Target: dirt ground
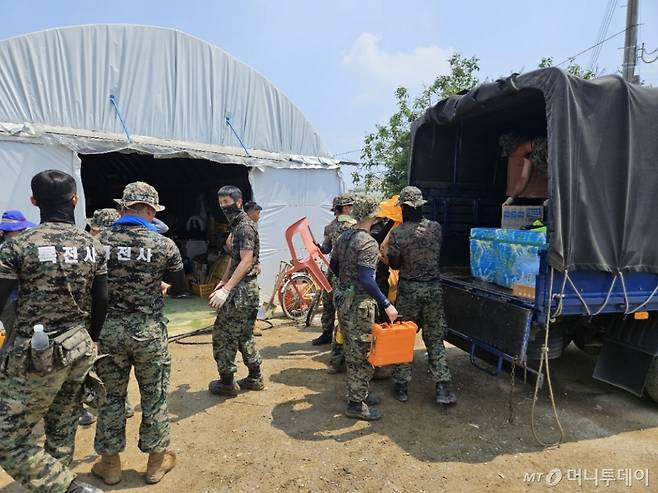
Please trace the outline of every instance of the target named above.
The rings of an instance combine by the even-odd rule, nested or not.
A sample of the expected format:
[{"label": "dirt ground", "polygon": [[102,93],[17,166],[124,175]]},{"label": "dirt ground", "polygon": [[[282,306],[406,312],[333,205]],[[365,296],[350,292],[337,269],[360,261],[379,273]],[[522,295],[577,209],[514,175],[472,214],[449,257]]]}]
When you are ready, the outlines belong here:
[{"label": "dirt ground", "polygon": [[[268,386],[264,392],[246,392],[231,400],[209,395],[206,384],[217,375],[210,345],[171,345],[173,361],[170,403],[173,445],[180,463],[160,484],[147,488],[142,479],[147,457],[136,449],[140,413],[128,421],[128,449],[122,456],[125,477],[121,483],[104,491],[199,492],[305,491],[360,492],[561,491],[658,491],[658,405],[590,379],[595,360],[571,346],[560,360],[551,363],[559,413],[567,438],[559,448],[544,451],[533,441],[530,425],[532,386],[518,382],[512,400],[516,419],[508,424],[510,379],[508,375],[493,377],[473,367],[464,352],[451,346],[448,351],[459,402],[452,408],[439,408],[432,400],[433,389],[426,372],[422,342],[418,339],[410,401],[404,405],[391,398],[389,381],[375,381],[372,389],[383,397],[383,420],[372,423],[356,422],[343,416],[344,375],[327,375],[328,346],[314,347],[309,342],[319,331],[319,327],[306,328],[278,319],[258,340]],[[75,471],[99,487],[104,486],[88,473],[94,460],[92,427],[78,429]],[[173,313],[171,331],[177,332],[198,328],[211,319],[211,314],[190,301],[178,301],[178,308],[189,303],[197,314]],[[548,441],[558,437],[545,394],[542,390],[537,422],[540,435]],[[0,488],[7,493],[25,491],[0,471]],[[613,481],[595,486],[594,476],[614,475]],[[649,469],[649,486],[635,478]],[[136,402],[139,393],[133,380],[130,390],[131,399]],[[187,342],[208,343],[209,336],[200,336]],[[621,476],[631,469],[631,487]],[[527,474],[541,473],[531,481]],[[241,365],[238,376],[247,373]]]}]

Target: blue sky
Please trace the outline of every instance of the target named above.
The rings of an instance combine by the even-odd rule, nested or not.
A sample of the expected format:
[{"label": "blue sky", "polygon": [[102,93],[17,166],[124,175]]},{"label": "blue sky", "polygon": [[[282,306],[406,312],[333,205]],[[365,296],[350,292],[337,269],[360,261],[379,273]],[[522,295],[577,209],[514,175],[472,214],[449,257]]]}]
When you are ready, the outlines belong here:
[{"label": "blue sky", "polygon": [[[96,23],[125,23],[154,25],[177,28],[222,48],[256,69],[286,93],[318,130],[332,153],[344,153],[361,147],[364,135],[377,123],[385,121],[394,109],[393,90],[400,84],[407,85],[413,94],[447,68],[446,59],[453,51],[481,59],[481,76],[491,78],[535,67],[543,56],[552,56],[557,63],[594,44],[609,0],[508,0],[502,1],[480,0],[445,1],[335,0],[326,2],[294,0],[211,1],[204,0],[168,1],[115,0],[108,2],[71,0],[15,2],[5,0],[2,4],[0,39],[51,27]],[[658,1],[640,0],[640,42],[644,41],[649,51],[658,48]],[[597,67],[604,72],[615,72],[621,64],[623,35],[603,44]],[[608,36],[625,28],[625,0],[619,0],[611,20]],[[658,85],[658,67],[657,63],[640,65],[640,74],[649,84]],[[576,59],[583,65],[589,65],[591,52]],[[339,157],[357,160],[359,152]]]}]

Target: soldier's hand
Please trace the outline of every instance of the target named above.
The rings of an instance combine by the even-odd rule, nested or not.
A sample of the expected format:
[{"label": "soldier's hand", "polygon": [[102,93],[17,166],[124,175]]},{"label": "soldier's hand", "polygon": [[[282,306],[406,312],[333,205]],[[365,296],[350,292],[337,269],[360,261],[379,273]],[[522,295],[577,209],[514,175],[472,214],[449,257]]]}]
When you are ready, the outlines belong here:
[{"label": "soldier's hand", "polygon": [[385,312],[389,319],[391,323],[395,322],[397,320],[398,316],[399,315],[397,310],[394,305],[390,304],[385,310]]},{"label": "soldier's hand", "polygon": [[161,282],[160,287],[160,289],[162,296],[167,296],[170,288],[171,288],[171,285],[164,282]]},{"label": "soldier's hand", "polygon": [[212,293],[209,298],[209,305],[212,309],[219,310],[227,300],[230,292],[223,288],[218,289]]}]

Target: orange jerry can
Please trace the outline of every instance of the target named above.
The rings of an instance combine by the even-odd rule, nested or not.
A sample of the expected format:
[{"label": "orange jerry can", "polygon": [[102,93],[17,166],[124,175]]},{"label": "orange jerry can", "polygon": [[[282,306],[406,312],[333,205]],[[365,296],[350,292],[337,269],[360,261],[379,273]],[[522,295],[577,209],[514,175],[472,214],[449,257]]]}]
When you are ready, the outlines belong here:
[{"label": "orange jerry can", "polygon": [[413,321],[401,321],[391,324],[387,323],[381,324],[373,324],[372,333],[372,341],[368,359],[371,365],[378,367],[395,364],[408,363],[412,362],[416,335],[418,327]]}]

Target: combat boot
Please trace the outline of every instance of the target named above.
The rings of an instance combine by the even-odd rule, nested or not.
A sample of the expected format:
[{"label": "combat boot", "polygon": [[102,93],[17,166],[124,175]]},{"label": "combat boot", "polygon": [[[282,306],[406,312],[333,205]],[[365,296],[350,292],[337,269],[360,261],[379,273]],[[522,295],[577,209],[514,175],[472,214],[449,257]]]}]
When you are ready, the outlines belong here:
[{"label": "combat boot", "polygon": [[365,402],[349,401],[346,407],[345,414],[347,417],[354,418],[366,421],[372,421],[380,419],[382,415],[381,411],[373,407],[369,407]]},{"label": "combat boot", "polygon": [[103,493],[103,490],[99,489],[92,485],[83,482],[76,478],[69,486],[66,493]]},{"label": "combat boot", "polygon": [[377,394],[369,393],[368,393],[365,400],[363,402],[368,406],[377,406],[381,404],[381,399]]},{"label": "combat boot", "polygon": [[335,365],[331,363],[330,363],[327,369],[327,373],[332,374],[336,374],[345,373],[346,371],[346,366],[343,364]]},{"label": "combat boot", "polygon": [[243,390],[248,390],[259,391],[264,389],[264,384],[262,375],[260,367],[250,367],[248,376],[238,381],[239,388]]},{"label": "combat boot", "polygon": [[312,341],[312,345],[317,346],[321,345],[330,344],[332,341],[332,333],[331,331],[329,332],[324,332],[317,338]]},{"label": "combat boot", "polygon": [[393,395],[395,399],[401,402],[408,402],[408,385],[405,383],[395,383],[393,387]]},{"label": "combat boot", "polygon": [[165,474],[172,470],[176,464],[176,454],[172,451],[164,451],[166,452],[150,453],[149,456],[145,478],[146,484],[154,484],[159,482],[163,478]]},{"label": "combat boot", "polygon": [[447,382],[445,383],[437,383],[436,388],[436,403],[441,404],[448,405],[456,403],[456,398],[455,394],[450,391],[449,387]]},{"label": "combat boot", "polygon": [[119,454],[102,454],[93,466],[91,471],[93,475],[103,480],[108,485],[113,485],[118,484],[121,480],[121,463]]},{"label": "combat boot", "polygon": [[220,376],[220,380],[214,380],[209,383],[208,389],[212,394],[225,396],[232,397],[236,397],[239,393],[240,388],[237,383],[234,382],[234,378],[233,374],[226,374]]}]

